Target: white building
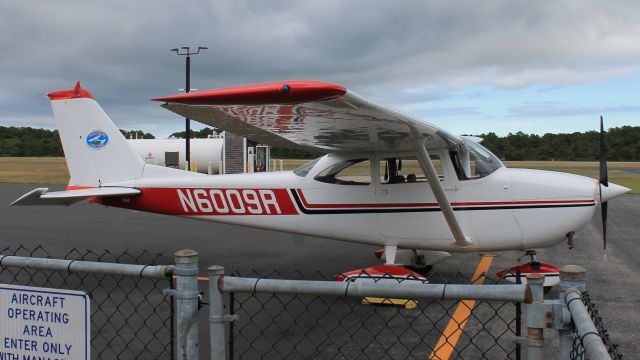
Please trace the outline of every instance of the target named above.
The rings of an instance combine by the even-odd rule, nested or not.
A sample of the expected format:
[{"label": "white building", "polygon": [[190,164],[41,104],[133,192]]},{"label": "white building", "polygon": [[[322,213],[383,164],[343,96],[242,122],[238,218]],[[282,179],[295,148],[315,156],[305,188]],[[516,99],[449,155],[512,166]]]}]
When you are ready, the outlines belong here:
[{"label": "white building", "polygon": [[[211,174],[228,173],[259,172],[270,171],[270,147],[265,145],[258,145],[248,140],[235,135],[222,133],[221,135],[203,139],[191,139],[190,143],[191,165],[191,170]],[[183,169],[186,167],[185,146],[185,139],[172,138],[168,139],[128,139],[134,150],[146,163]]]}]

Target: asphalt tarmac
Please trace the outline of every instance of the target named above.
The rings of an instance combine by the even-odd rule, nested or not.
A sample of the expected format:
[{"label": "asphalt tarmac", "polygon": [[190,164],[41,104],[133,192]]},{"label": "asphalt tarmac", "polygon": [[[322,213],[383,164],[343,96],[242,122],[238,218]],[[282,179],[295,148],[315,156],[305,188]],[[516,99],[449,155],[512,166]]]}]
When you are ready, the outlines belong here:
[{"label": "asphalt tarmac", "polygon": [[[199,252],[202,272],[210,265],[222,265],[229,271],[238,270],[244,272],[254,269],[265,272],[275,269],[286,271],[296,268],[305,273],[311,273],[319,270],[327,274],[332,274],[378,264],[372,253],[377,247],[311,237],[171,217],[82,203],[67,207],[32,206],[28,207],[9,207],[8,204],[30,190],[41,185],[1,184],[0,192],[0,243],[1,247],[21,245],[29,246],[44,245],[53,255],[66,253],[72,247],[91,249],[108,249],[113,251],[146,249],[171,254],[180,249],[190,248]],[[587,269],[587,287],[597,305],[613,340],[620,344],[624,357],[635,358],[640,352],[640,344],[635,340],[640,330],[640,282],[638,275],[640,268],[640,243],[638,235],[640,228],[640,195],[627,195],[610,201],[609,208],[607,261],[603,259],[599,212],[590,224],[576,235],[576,247],[572,250],[562,243],[553,248],[539,251],[539,260],[557,265],[576,264]],[[480,254],[455,254],[452,258],[436,266],[439,272],[460,272],[471,275],[480,260]],[[492,264],[490,273],[515,265],[520,252],[507,252],[499,255]],[[550,338],[555,334],[548,330],[545,335]],[[62,186],[49,186],[53,190]],[[553,291],[547,296],[555,296]]]}]

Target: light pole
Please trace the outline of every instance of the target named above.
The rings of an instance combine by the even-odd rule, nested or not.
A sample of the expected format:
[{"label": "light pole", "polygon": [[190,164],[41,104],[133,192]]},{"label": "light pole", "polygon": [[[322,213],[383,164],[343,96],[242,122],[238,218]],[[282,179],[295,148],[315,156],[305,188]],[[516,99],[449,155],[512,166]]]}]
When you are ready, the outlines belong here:
[{"label": "light pole", "polygon": [[[207,50],[207,47],[198,47],[196,51],[191,52],[190,47],[183,47],[179,48],[176,48],[169,50],[181,56],[186,56],[186,76],[185,93],[190,93],[190,64],[191,56],[199,54],[201,50]],[[190,138],[191,134],[190,123],[190,119],[185,116],[185,123],[186,153],[186,169],[184,170],[190,171]]]}]

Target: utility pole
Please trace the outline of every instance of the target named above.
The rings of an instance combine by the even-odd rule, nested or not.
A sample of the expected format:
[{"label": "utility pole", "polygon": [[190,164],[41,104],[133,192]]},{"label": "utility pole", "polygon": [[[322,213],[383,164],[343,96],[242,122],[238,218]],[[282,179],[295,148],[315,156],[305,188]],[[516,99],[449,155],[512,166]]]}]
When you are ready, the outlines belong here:
[{"label": "utility pole", "polygon": [[[185,73],[186,80],[185,89],[185,93],[190,93],[190,70],[191,56],[199,54],[201,50],[207,50],[207,47],[198,47],[196,51],[191,52],[190,47],[183,47],[179,48],[176,48],[169,50],[181,56],[186,56],[186,75]],[[191,170],[190,151],[190,139],[191,135],[190,120],[189,118],[185,117],[185,134],[186,146],[185,150],[186,154],[185,156],[186,166],[185,170],[189,171]]]}]

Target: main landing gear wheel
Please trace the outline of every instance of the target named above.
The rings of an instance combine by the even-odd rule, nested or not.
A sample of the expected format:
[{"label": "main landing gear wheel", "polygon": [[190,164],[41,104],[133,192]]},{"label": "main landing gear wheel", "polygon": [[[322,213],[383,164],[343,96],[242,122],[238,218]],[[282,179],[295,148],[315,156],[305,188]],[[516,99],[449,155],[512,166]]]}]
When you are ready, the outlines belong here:
[{"label": "main landing gear wheel", "polygon": [[520,283],[527,284],[526,276],[529,274],[540,274],[545,275],[544,288],[545,293],[549,292],[553,286],[559,284],[559,268],[551,264],[540,262],[537,259],[535,250],[527,250],[523,256],[519,258],[519,261],[528,256],[530,257],[530,261],[527,263],[519,265],[497,272],[496,275],[500,278],[516,284],[519,273]]},{"label": "main landing gear wheel", "polygon": [[406,268],[421,275],[425,277],[428,277],[433,269],[433,265],[426,265],[424,266],[419,266],[421,267],[413,266],[406,266]]}]

